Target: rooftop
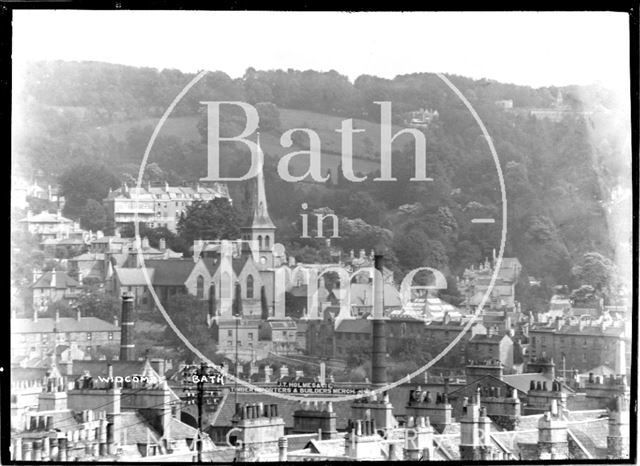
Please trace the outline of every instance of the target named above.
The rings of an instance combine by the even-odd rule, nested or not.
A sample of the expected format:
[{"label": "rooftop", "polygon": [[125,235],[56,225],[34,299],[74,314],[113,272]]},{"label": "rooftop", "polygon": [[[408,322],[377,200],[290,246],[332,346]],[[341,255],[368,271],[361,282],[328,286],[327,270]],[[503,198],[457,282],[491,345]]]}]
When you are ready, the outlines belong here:
[{"label": "rooftop", "polygon": [[[49,271],[41,275],[31,287],[37,289],[47,289],[52,288],[59,289],[76,288],[81,286],[78,281],[70,277],[64,271]],[[55,283],[52,285],[54,274],[55,276]]]},{"label": "rooftop", "polygon": [[38,318],[37,322],[32,319],[22,318],[16,318],[11,321],[11,329],[12,333],[20,334],[25,333],[51,333],[55,331],[62,333],[69,332],[96,332],[100,331],[117,332],[121,330],[112,323],[93,317],[83,317],[79,320],[75,318],[64,317],[60,317],[56,323],[55,318]]}]

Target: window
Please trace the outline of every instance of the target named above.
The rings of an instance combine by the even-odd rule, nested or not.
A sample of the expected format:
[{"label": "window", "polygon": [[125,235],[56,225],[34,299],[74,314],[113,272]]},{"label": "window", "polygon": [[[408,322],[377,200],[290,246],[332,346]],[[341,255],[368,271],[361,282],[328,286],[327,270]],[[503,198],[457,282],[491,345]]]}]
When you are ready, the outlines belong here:
[{"label": "window", "polygon": [[270,238],[267,234],[267,236],[265,236],[265,249],[269,249],[270,247]]},{"label": "window", "polygon": [[258,237],[258,241],[259,249],[262,249],[263,248],[262,237],[260,234]]},{"label": "window", "polygon": [[233,332],[232,330],[228,330],[228,337],[232,337],[233,336]]},{"label": "window", "polygon": [[198,275],[197,280],[197,286],[196,295],[198,299],[204,299],[204,279],[202,275]]},{"label": "window", "polygon": [[114,335],[113,332],[108,332],[108,340],[113,340]]},{"label": "window", "polygon": [[248,338],[249,340],[253,340],[253,333],[251,332],[248,333]]},{"label": "window", "polygon": [[246,294],[247,298],[251,299],[254,298],[254,279],[252,275],[248,275],[246,281]]},{"label": "window", "polygon": [[91,332],[87,332],[86,336],[86,340],[89,341],[91,341],[92,337],[92,336]]}]

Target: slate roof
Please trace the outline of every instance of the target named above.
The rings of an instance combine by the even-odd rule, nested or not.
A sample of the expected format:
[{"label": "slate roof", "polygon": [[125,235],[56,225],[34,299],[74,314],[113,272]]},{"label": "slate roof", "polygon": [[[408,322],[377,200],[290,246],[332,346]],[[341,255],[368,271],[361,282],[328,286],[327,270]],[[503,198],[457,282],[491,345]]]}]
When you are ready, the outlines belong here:
[{"label": "slate roof", "polygon": [[569,422],[568,429],[579,441],[592,457],[602,457],[602,452],[607,450],[608,418],[593,420],[591,420],[584,422]]},{"label": "slate roof", "polygon": [[[84,360],[73,360],[72,365],[72,371],[73,375],[77,376],[84,375],[86,371],[93,377],[108,375],[108,361]],[[144,372],[145,365],[145,361],[109,361],[112,364],[114,377],[141,374]]]},{"label": "slate roof", "polygon": [[[526,392],[529,390],[531,381],[538,382],[548,382],[548,386],[550,386],[554,379],[549,376],[549,375],[541,373],[524,373],[520,374],[511,374],[503,376],[503,381],[521,391]],[[563,383],[562,385],[563,391],[571,393],[575,391]]]},{"label": "slate roof", "polygon": [[64,317],[60,317],[57,323],[54,318],[38,318],[37,322],[32,319],[22,318],[16,318],[11,321],[11,329],[12,333],[52,333],[55,329],[59,332],[103,332],[108,331],[118,332],[121,330],[112,323],[93,317],[82,317],[80,321],[75,318]]},{"label": "slate roof", "polygon": [[69,261],[76,261],[74,262],[83,261],[104,261],[105,257],[105,253],[93,253],[87,252],[74,257],[69,259]]},{"label": "slate roof", "polygon": [[[123,443],[130,445],[140,443],[146,444],[148,440],[153,443],[160,439],[160,434],[153,429],[145,418],[137,411],[123,411],[120,418]],[[172,431],[170,435],[174,435]]]},{"label": "slate roof", "polygon": [[[114,272],[122,286],[147,286],[143,270],[142,268],[136,268],[114,267]],[[152,284],[154,282],[155,269],[147,267],[147,273]]]},{"label": "slate roof", "polygon": [[362,333],[367,334],[371,333],[372,329],[372,324],[370,320],[366,319],[345,319],[340,322],[335,330],[336,333],[340,332],[349,333]]},{"label": "slate roof", "polygon": [[501,335],[495,334],[491,335],[487,334],[475,334],[470,338],[469,343],[475,343],[494,344],[499,345],[504,338],[510,338],[506,335]]},{"label": "slate roof", "polygon": [[55,213],[45,212],[33,215],[31,217],[20,220],[21,223],[73,223],[73,220],[60,216]]},{"label": "slate roof", "polygon": [[98,238],[91,240],[92,245],[93,244],[106,244],[110,242],[113,243],[128,243],[133,241],[133,238],[124,238],[117,236],[103,236],[102,238]]},{"label": "slate roof", "polygon": [[292,320],[268,320],[267,323],[272,329],[291,329],[295,330],[297,327],[296,322]]},{"label": "slate roof", "polygon": [[[278,417],[282,417],[285,423],[285,427],[289,428],[293,428],[293,413],[301,407],[300,403],[296,401],[285,400],[266,394],[251,392],[238,392],[238,403],[245,404],[256,404],[261,402],[265,404],[278,404]],[[230,427],[232,424],[231,420],[235,413],[235,393],[230,392],[225,394],[220,402],[217,410],[210,419],[210,425],[218,427]],[[347,428],[348,421],[351,415],[351,401],[333,402],[333,409],[336,414],[336,423],[337,429],[343,430]]]},{"label": "slate roof", "polygon": [[183,286],[196,264],[192,259],[167,259],[165,260],[145,260],[145,267],[154,269],[153,285],[161,286]]},{"label": "slate roof", "polygon": [[[54,429],[59,429],[62,431],[67,431],[76,430],[81,424],[79,421],[80,416],[70,409],[64,409],[66,410],[48,411],[39,411],[38,415],[53,416],[53,425]],[[27,438],[48,437],[50,433],[47,431],[32,432],[34,431],[25,431],[20,433],[12,433],[12,436]]]},{"label": "slate roof", "polygon": [[11,367],[11,382],[24,381],[29,381],[36,380],[41,381],[47,373],[49,371],[45,368],[25,367]]},{"label": "slate roof", "polygon": [[[72,278],[63,271],[55,271],[56,278],[55,289],[63,289],[81,287],[80,283],[76,280]],[[51,283],[52,279],[53,271],[48,271],[38,278],[38,280],[30,287],[37,289],[43,289],[52,288]]]}]

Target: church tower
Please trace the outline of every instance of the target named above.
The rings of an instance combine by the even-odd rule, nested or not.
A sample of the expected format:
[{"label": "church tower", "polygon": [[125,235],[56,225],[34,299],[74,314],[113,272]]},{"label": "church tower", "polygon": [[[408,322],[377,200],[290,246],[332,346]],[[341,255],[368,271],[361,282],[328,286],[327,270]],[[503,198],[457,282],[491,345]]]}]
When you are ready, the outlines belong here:
[{"label": "church tower", "polygon": [[275,243],[275,234],[276,228],[269,215],[266,196],[263,170],[264,162],[264,155],[260,145],[259,134],[257,142],[259,153],[259,162],[260,164],[258,172],[252,183],[251,204],[252,212],[247,225],[242,228],[242,240],[254,240],[258,246],[258,266],[262,268],[268,268],[273,267],[274,263],[273,254],[273,247]]}]

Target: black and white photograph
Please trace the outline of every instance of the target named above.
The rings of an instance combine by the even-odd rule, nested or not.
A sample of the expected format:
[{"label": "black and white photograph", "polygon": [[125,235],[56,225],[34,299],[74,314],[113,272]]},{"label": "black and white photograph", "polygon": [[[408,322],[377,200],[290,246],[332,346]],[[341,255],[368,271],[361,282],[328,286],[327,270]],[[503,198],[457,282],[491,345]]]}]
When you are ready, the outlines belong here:
[{"label": "black and white photograph", "polygon": [[603,11],[355,11],[255,11],[91,9],[83,3],[51,7],[8,2],[0,13],[11,30],[3,51],[9,65],[0,84],[11,99],[3,117],[10,160],[10,302],[4,325],[2,361],[1,457],[3,464],[322,462],[403,461],[635,464],[637,460],[637,131],[637,35],[637,10]]}]

